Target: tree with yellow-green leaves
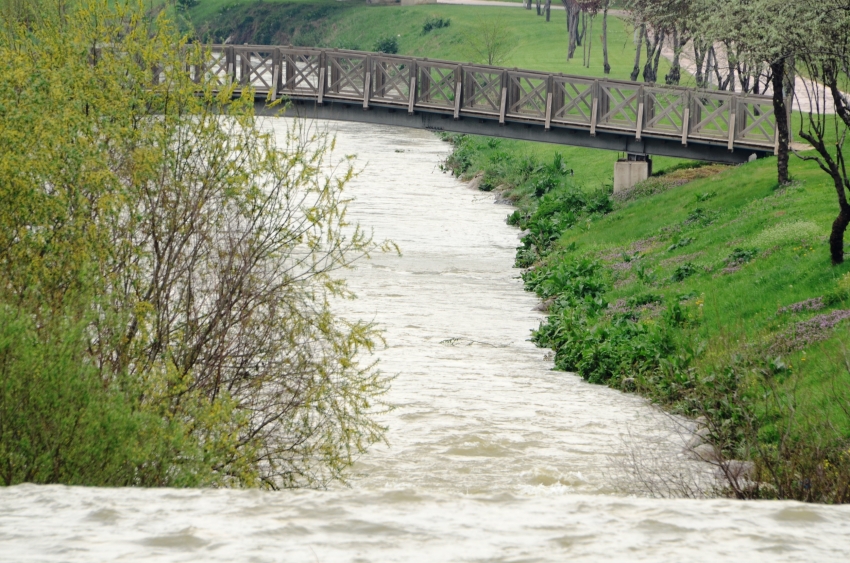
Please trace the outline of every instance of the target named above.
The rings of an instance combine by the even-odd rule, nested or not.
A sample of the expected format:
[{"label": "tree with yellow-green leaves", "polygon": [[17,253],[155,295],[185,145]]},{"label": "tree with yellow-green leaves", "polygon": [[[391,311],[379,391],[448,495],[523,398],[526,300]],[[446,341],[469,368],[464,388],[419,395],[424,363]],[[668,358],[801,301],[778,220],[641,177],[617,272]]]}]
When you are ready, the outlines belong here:
[{"label": "tree with yellow-green leaves", "polygon": [[32,4],[9,0],[0,27],[0,303],[0,483],[37,482],[97,485],[314,487],[344,477],[344,471],[367,446],[383,438],[383,428],[374,420],[388,382],[373,365],[359,360],[381,340],[373,325],[345,320],[331,311],[331,299],[351,297],[338,270],[382,247],[347,220],[345,186],[354,174],[351,161],[333,164],[333,139],[296,124],[279,140],[254,117],[252,91],[233,99],[234,87],[187,68],[202,68],[208,54],[199,46],[186,43],[166,18],[149,19],[141,5],[102,0]]}]

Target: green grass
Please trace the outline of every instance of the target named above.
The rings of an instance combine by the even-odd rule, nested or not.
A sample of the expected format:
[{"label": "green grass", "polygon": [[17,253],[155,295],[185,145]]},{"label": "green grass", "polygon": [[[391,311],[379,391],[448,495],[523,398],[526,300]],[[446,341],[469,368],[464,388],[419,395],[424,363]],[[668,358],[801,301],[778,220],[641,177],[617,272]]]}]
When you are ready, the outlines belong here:
[{"label": "green grass", "polygon": [[[287,0],[283,2],[247,2],[236,0],[203,0],[188,13],[199,29],[210,23],[238,25],[243,14],[258,7],[283,9],[308,5],[319,10],[321,21],[288,22],[291,28],[309,24],[320,24],[321,32],[315,42],[326,46],[371,49],[378,40],[389,35],[398,35],[401,54],[468,62],[476,62],[468,46],[468,38],[482,19],[502,20],[508,25],[516,47],[503,66],[587,76],[602,77],[601,16],[594,24],[589,67],[583,67],[580,48],[571,62],[566,60],[567,40],[565,14],[561,11],[553,12],[551,21],[547,23],[533,11],[521,10],[511,7],[460,6],[439,4],[412,6],[370,6],[361,1],[341,3],[334,0]],[[621,18],[609,16],[609,58],[612,69],[610,78],[627,79],[633,67],[634,49],[631,31]],[[452,19],[449,27],[422,34],[422,26],[427,18],[433,16]],[[669,63],[662,59],[659,71],[661,78],[669,70]]]}]

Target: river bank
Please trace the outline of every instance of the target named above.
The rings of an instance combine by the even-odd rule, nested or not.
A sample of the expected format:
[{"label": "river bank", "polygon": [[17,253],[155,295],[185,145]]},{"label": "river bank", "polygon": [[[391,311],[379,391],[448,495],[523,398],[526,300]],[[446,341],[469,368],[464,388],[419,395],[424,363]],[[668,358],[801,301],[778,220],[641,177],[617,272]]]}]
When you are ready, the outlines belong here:
[{"label": "river bank", "polygon": [[[743,498],[791,498],[821,502],[847,502],[850,470],[850,419],[845,318],[849,317],[850,266],[830,267],[826,240],[836,209],[823,173],[813,163],[792,160],[793,186],[777,189],[774,158],[735,167],[686,163],[671,168],[615,198],[608,187],[576,181],[575,171],[585,163],[557,156],[547,161],[494,139],[446,136],[455,149],[445,166],[461,178],[478,177],[479,189],[499,191],[519,207],[507,220],[524,231],[516,259],[527,288],[545,301],[549,317],[532,336],[537,345],[553,349],[555,369],[576,372],[588,381],[642,394],[674,412],[705,420],[697,455],[723,471],[736,466],[727,493]],[[738,459],[753,462],[742,476]]]}]

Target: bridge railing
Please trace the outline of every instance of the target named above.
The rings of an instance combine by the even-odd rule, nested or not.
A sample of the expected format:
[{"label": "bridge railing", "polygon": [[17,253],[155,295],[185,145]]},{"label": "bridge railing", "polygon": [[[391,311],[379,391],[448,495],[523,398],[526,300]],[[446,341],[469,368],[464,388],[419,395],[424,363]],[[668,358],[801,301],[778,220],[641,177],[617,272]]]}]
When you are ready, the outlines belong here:
[{"label": "bridge railing", "polygon": [[772,101],[770,97],[610,80],[366,52],[329,49],[247,45],[238,46],[212,45],[208,63],[201,69],[194,69],[196,78],[203,75],[222,84],[235,83],[238,88],[250,85],[258,95],[271,100],[285,95],[297,99],[336,100],[362,104],[364,109],[375,106],[448,114],[457,119],[465,117],[497,120],[502,124],[509,122],[587,130],[590,135],[604,132],[660,138],[683,143],[696,142],[727,145],[730,151],[737,147],[776,151],[777,137]]}]

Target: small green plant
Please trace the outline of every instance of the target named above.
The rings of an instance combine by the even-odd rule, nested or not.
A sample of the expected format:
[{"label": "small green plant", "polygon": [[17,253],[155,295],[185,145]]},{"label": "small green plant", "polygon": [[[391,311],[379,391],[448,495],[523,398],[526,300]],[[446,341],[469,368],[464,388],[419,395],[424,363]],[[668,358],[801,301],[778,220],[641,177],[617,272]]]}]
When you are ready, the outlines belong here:
[{"label": "small green plant", "polygon": [[628,298],[626,302],[629,307],[638,307],[655,303],[659,303],[663,302],[663,295],[656,294],[652,293],[647,293],[639,295]]},{"label": "small green plant", "polygon": [[731,254],[726,258],[725,262],[730,265],[736,265],[749,262],[757,255],[758,251],[757,249],[751,249],[735,248]]},{"label": "small green plant", "polygon": [[673,240],[673,244],[667,248],[667,252],[671,252],[675,250],[689,245],[695,241],[695,239],[690,237],[684,237],[680,238],[677,234]]},{"label": "small green plant", "polygon": [[708,200],[716,196],[717,195],[716,191],[712,191],[710,192],[705,192],[697,194],[696,194],[695,198],[697,202],[703,202]]},{"label": "small green plant", "polygon": [[690,262],[687,262],[676,267],[670,279],[675,282],[680,282],[689,277],[693,275],[697,272],[697,268]]},{"label": "small green plant", "polygon": [[539,198],[548,193],[557,186],[558,182],[556,178],[549,174],[547,174],[535,179],[532,184],[533,192],[535,196]]},{"label": "small green plant", "polygon": [[654,283],[656,279],[656,273],[652,270],[647,269],[645,264],[639,262],[634,266],[634,270],[636,275],[640,281],[648,285],[650,285]]},{"label": "small green plant", "polygon": [[685,221],[686,224],[689,224],[699,222],[705,219],[707,216],[706,211],[698,207],[693,210],[688,216]]}]

